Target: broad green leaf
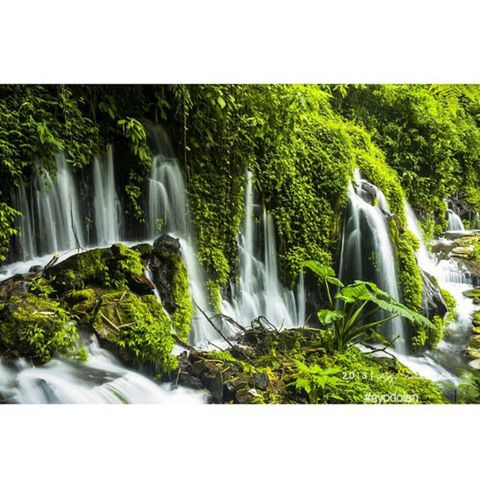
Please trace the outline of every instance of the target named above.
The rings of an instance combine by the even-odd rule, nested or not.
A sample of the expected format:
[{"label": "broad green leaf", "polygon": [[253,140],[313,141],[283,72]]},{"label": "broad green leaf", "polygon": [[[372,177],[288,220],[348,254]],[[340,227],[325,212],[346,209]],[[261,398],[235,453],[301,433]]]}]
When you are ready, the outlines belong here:
[{"label": "broad green leaf", "polygon": [[344,317],[344,313],[340,311],[324,309],[325,310],[320,310],[317,314],[319,321],[323,324],[327,325],[339,320],[343,318]]}]

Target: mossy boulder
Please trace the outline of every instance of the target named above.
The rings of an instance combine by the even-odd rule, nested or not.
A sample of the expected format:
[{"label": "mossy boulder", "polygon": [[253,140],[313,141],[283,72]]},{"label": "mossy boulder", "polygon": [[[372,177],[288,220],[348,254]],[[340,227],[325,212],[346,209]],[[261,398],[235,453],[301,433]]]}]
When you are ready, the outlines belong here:
[{"label": "mossy boulder", "polygon": [[153,276],[154,283],[160,295],[163,304],[172,318],[173,327],[180,338],[183,340],[187,340],[190,330],[190,326],[193,316],[193,304],[190,292],[190,287],[186,265],[180,252],[180,241],[167,235],[163,235],[155,240],[151,256],[148,264]]},{"label": "mossy boulder", "polygon": [[[125,287],[117,290],[101,290],[97,297],[100,301],[96,307],[92,323],[92,327],[102,344],[111,350],[125,362],[140,366],[150,366],[159,372],[168,372],[175,368],[176,362],[171,353],[173,346],[173,340],[171,336],[172,323],[170,318],[161,305],[154,296],[138,296]],[[89,297],[83,302],[88,303]]]},{"label": "mossy boulder", "polygon": [[463,295],[469,298],[472,298],[474,303],[476,304],[480,304],[480,288],[475,288],[464,292]]},{"label": "mossy boulder", "polygon": [[46,275],[55,289],[60,293],[74,289],[81,289],[92,284],[104,288],[116,288],[128,285],[139,294],[148,294],[153,292],[153,284],[144,276],[144,264],[140,253],[122,244],[118,243],[109,248],[89,250],[72,256],[47,270]]},{"label": "mossy boulder", "polygon": [[76,328],[69,313],[62,308],[59,303],[53,300],[40,297],[25,292],[22,296],[14,296],[5,304],[0,312],[0,343],[10,354],[22,356],[32,360],[36,363],[40,364],[48,362],[56,353],[74,356],[78,353],[77,340],[78,336]]}]

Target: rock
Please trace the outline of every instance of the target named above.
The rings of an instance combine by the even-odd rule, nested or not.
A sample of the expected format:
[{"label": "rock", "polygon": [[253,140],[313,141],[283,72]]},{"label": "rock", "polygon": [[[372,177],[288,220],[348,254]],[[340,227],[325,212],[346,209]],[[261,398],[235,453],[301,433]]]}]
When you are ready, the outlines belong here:
[{"label": "rock", "polygon": [[163,234],[156,238],[153,244],[153,251],[163,253],[168,252],[179,253],[181,248],[180,244],[180,240],[171,236],[167,234]]},{"label": "rock", "polygon": [[141,243],[131,247],[131,249],[139,253],[142,259],[148,260],[150,257],[152,253],[153,249],[152,245],[151,245],[147,243]]},{"label": "rock", "polygon": [[252,404],[254,403],[257,396],[253,393],[252,389],[241,389],[235,392],[235,402],[239,404]]},{"label": "rock", "polygon": [[254,383],[254,387],[261,390],[266,390],[268,386],[269,382],[268,378],[266,374],[267,373],[260,372],[262,373],[256,372],[258,373],[254,373],[253,377]]},{"label": "rock", "polygon": [[43,266],[41,265],[34,265],[30,267],[28,272],[31,273],[37,273],[43,270]]},{"label": "rock", "polygon": [[480,304],[480,288],[476,288],[466,291],[463,292],[463,295],[469,298],[472,298],[474,303],[476,304]]},{"label": "rock", "polygon": [[480,370],[480,359],[476,359],[471,361],[467,364],[472,368],[478,370]]},{"label": "rock", "polygon": [[451,257],[460,258],[468,260],[472,259],[474,254],[474,250],[473,246],[470,246],[466,247],[456,247],[450,252]]},{"label": "rock", "polygon": [[0,311],[0,342],[9,354],[18,355],[32,360],[38,364],[43,364],[49,361],[55,353],[62,353],[68,355],[74,354],[76,350],[77,331],[72,321],[72,317],[53,300],[41,297],[26,292],[20,296],[13,296],[5,303]]},{"label": "rock", "polygon": [[155,288],[154,284],[143,274],[137,276],[133,275],[129,276],[128,280],[128,284],[131,290],[140,295],[145,295],[152,294]]},{"label": "rock", "polygon": [[466,350],[469,357],[473,359],[480,359],[480,335],[473,335],[469,344],[469,345]]},{"label": "rock", "polygon": [[480,326],[475,326],[474,328],[473,326],[472,332],[476,334],[480,334]]},{"label": "rock", "polygon": [[432,276],[420,269],[423,285],[423,289],[422,306],[425,313],[428,318],[432,320],[434,316],[444,317],[448,310],[445,301],[435,280]]}]

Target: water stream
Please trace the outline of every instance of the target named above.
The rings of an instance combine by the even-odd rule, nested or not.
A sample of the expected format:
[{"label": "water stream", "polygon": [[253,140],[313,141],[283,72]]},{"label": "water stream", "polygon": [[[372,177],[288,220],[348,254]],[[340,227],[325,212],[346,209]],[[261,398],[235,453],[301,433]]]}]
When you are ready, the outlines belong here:
[{"label": "water stream", "polygon": [[[349,191],[349,200],[345,215],[339,275],[343,283],[348,284],[357,279],[374,282],[382,289],[388,292],[399,302],[400,298],[394,253],[390,237],[387,219],[391,216],[385,196],[378,188],[362,178],[358,170],[354,173],[354,184],[350,184]],[[391,340],[395,339],[395,350],[400,353],[405,354],[408,348],[405,324],[402,318],[397,317],[382,325],[382,333]],[[387,316],[381,312],[379,318]]]}]

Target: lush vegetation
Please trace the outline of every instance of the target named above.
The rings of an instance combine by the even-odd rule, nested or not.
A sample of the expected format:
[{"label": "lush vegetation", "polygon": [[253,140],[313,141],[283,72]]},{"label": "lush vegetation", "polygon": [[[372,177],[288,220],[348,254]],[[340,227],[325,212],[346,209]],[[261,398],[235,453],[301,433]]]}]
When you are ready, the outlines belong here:
[{"label": "lush vegetation", "polygon": [[[361,370],[379,366],[351,350],[350,343],[371,334],[394,314],[409,319],[413,349],[435,347],[455,313],[453,299],[443,292],[449,314],[423,318],[423,280],[415,258],[418,242],[408,230],[403,200],[408,199],[419,216],[427,239],[446,229],[446,197],[461,201],[470,213],[480,212],[480,90],[477,86],[397,85],[323,85],[19,86],[0,86],[0,262],[10,257],[19,218],[12,192],[39,171],[55,175],[54,155],[64,151],[67,162],[78,169],[86,166],[111,143],[115,145],[119,193],[128,213],[126,227],[139,229],[145,220],[142,203],[145,179],[151,167],[149,121],[165,125],[185,176],[200,260],[206,270],[212,305],[217,310],[238,268],[237,240],[244,210],[244,195],[247,171],[252,172],[256,196],[274,218],[281,279],[292,288],[306,260],[316,275],[312,285],[322,291],[317,299],[324,307],[317,320],[329,328],[321,333],[321,344],[327,351],[314,359],[294,355],[288,366],[291,382],[284,386],[312,402],[348,400],[338,391],[347,385],[339,376],[342,366],[354,360]],[[180,255],[164,256],[173,270],[169,312],[153,300],[144,282],[145,254],[118,243],[112,247],[79,254],[28,281],[26,302],[17,302],[15,295],[1,296],[0,334],[3,348],[45,363],[56,353],[79,356],[74,320],[94,329],[99,336],[129,362],[167,372],[177,365],[169,355],[173,345],[172,332],[182,341],[187,340],[194,311],[185,265]],[[340,283],[333,272],[338,263],[348,187],[356,168],[384,193],[390,210],[389,229],[395,253],[402,301],[398,304],[371,283]],[[33,327],[19,328],[17,324],[32,314],[37,318]],[[378,319],[377,307],[390,313],[389,318]],[[479,246],[474,242],[474,258],[479,261]],[[346,305],[341,309],[334,304],[335,299]]]}]

